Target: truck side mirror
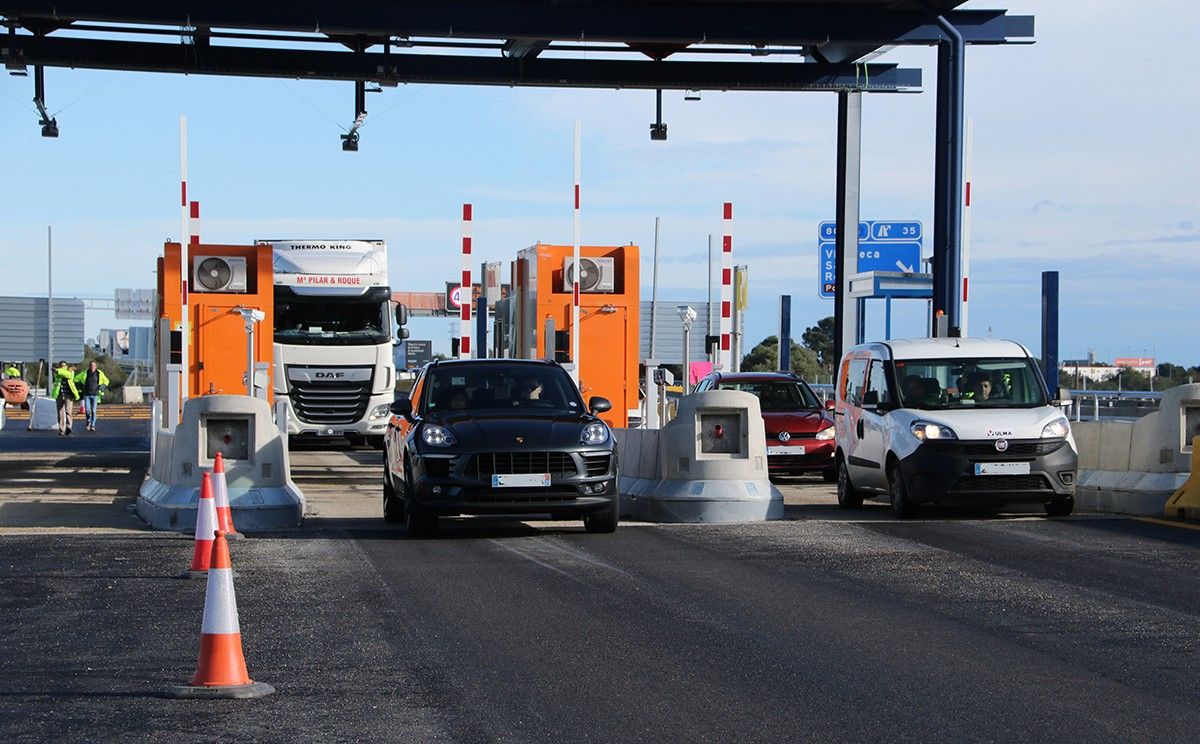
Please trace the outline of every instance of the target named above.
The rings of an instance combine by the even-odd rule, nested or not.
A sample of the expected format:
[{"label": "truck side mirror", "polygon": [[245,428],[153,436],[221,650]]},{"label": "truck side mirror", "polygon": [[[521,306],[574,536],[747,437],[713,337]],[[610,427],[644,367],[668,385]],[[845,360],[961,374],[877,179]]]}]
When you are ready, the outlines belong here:
[{"label": "truck side mirror", "polygon": [[403,326],[407,324],[409,317],[409,312],[407,306],[403,304],[397,304],[395,311],[395,318],[398,326]]}]

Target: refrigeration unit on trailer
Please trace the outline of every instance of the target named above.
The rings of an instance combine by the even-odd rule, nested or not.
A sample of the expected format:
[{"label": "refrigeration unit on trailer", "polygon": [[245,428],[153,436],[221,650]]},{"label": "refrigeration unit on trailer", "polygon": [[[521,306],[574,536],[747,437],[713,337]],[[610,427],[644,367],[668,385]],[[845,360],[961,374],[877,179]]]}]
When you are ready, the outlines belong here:
[{"label": "refrigeration unit on trailer", "polygon": [[274,374],[276,400],[285,401],[289,409],[289,434],[301,436],[346,437],[357,444],[367,439],[380,446],[389,418],[389,408],[394,396],[395,372],[393,357],[394,328],[387,268],[387,247],[383,240],[261,240],[272,247],[275,285]]}]

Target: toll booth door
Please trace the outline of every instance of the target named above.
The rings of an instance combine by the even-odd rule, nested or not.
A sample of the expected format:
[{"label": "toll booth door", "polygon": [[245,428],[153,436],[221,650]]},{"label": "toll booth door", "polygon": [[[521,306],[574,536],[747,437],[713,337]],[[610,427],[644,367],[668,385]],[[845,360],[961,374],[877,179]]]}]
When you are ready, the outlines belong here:
[{"label": "toll booth door", "polygon": [[581,354],[583,361],[580,378],[581,388],[586,402],[591,396],[600,396],[611,400],[613,408],[599,416],[612,427],[623,428],[627,426],[628,420],[626,385],[636,384],[636,380],[626,380],[629,364],[627,345],[627,308],[616,307],[614,312],[605,312],[590,308],[581,321]]},{"label": "toll booth door", "polygon": [[198,386],[193,390],[193,395],[202,395],[212,389],[219,393],[237,395],[246,395],[247,342],[243,319],[235,309],[235,304],[223,305],[205,304],[196,308],[196,356],[198,372],[195,377]]}]

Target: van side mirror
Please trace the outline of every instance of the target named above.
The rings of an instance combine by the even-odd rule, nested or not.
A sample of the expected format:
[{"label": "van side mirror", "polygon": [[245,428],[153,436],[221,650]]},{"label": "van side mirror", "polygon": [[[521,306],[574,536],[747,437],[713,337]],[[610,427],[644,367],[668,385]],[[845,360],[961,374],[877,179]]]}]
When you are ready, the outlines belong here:
[{"label": "van side mirror", "polygon": [[1059,387],[1057,391],[1057,399],[1051,402],[1051,404],[1064,408],[1070,408],[1073,404],[1073,400],[1069,389],[1064,387]]},{"label": "van side mirror", "polygon": [[870,390],[865,393],[863,397],[862,406],[863,410],[877,410],[879,406],[879,396],[878,391]]}]

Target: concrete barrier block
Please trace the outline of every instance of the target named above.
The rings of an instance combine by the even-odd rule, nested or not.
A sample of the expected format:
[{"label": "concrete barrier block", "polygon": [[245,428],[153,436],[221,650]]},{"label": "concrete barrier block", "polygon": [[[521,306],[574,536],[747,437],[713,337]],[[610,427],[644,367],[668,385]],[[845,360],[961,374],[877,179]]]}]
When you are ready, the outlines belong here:
[{"label": "concrete barrier block", "polygon": [[1130,460],[1133,426],[1132,422],[1116,421],[1103,421],[1101,425],[1100,435],[1098,469],[1114,471],[1127,471],[1130,467]]},{"label": "concrete barrier block", "polygon": [[270,407],[266,401],[245,396],[211,395],[189,399],[185,405],[182,420],[173,433],[161,431],[156,434],[155,461],[136,501],[137,513],[154,529],[194,531],[198,496],[203,473],[211,471],[216,450],[225,447],[226,476],[234,521],[239,531],[269,530],[299,526],[303,515],[305,497],[290,477],[290,460]]},{"label": "concrete barrier block", "polygon": [[1118,471],[1081,470],[1076,492],[1076,505],[1079,510],[1110,513],[1160,516],[1168,499],[1187,477],[1185,473],[1153,473]]},{"label": "concrete barrier block", "polygon": [[662,437],[662,430],[646,430],[641,441],[641,455],[639,477],[646,479],[656,479],[660,477],[659,449]]},{"label": "concrete barrier block", "polygon": [[1099,446],[1101,422],[1072,422],[1071,426],[1073,435],[1075,439],[1079,458],[1079,469],[1084,470],[1094,470],[1099,468]]},{"label": "concrete barrier block", "polygon": [[619,455],[621,472],[634,477],[640,477],[639,472],[641,466],[642,454],[641,441],[645,432],[641,430],[629,430],[626,435],[625,446]]}]

